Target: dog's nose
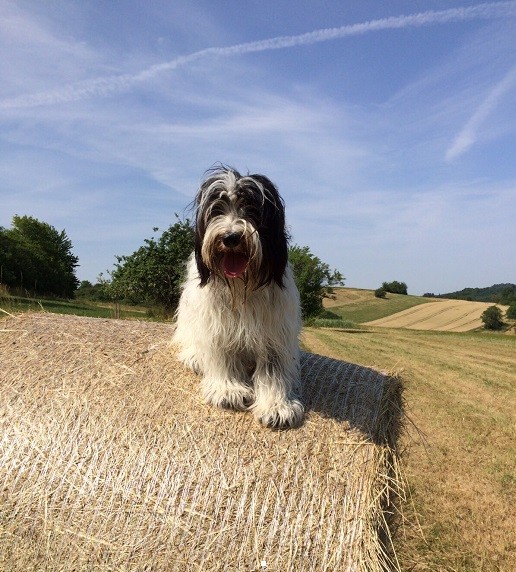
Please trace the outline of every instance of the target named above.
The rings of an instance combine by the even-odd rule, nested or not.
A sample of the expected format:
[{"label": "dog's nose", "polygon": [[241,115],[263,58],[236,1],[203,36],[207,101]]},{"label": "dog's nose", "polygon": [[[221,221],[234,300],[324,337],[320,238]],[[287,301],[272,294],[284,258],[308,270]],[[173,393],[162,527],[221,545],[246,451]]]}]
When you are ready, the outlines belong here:
[{"label": "dog's nose", "polygon": [[242,233],[236,232],[232,232],[225,234],[222,238],[223,245],[229,248],[233,248],[237,246],[240,242],[242,237]]}]

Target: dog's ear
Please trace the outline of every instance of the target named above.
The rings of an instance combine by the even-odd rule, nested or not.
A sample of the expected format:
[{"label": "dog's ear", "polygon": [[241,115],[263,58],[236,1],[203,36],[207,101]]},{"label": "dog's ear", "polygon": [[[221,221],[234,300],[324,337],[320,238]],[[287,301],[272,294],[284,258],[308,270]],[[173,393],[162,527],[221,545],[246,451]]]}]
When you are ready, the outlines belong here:
[{"label": "dog's ear", "polygon": [[211,274],[209,268],[204,264],[201,253],[202,243],[202,237],[196,228],[195,236],[194,249],[194,253],[198,272],[200,279],[200,286],[203,287],[208,283]]},{"label": "dog's ear", "polygon": [[258,282],[258,286],[262,286],[273,281],[280,287],[284,286],[283,279],[288,260],[288,237],[285,220],[285,205],[275,185],[266,176],[255,174],[250,177],[261,184],[264,191],[262,217],[259,234],[262,246],[263,260],[263,272]]},{"label": "dog's ear", "polygon": [[196,219],[194,241],[194,253],[198,272],[200,279],[200,286],[203,287],[208,283],[211,273],[209,269],[203,261],[201,252],[202,248],[205,231],[205,226],[204,213],[202,212],[203,206],[202,204],[205,191],[209,184],[208,180],[206,179],[201,186],[195,199],[195,207],[197,212]]}]

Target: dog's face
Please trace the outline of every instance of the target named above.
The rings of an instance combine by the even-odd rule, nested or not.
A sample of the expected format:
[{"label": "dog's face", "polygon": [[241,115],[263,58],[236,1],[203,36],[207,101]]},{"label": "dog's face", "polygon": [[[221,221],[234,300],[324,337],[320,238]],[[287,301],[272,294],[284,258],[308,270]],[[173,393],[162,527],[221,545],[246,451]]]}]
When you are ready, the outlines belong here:
[{"label": "dog's face", "polygon": [[260,175],[241,176],[235,169],[221,168],[209,172],[201,186],[196,199],[196,221],[195,256],[202,287],[211,279],[221,278],[229,284],[231,280],[242,279],[248,288],[254,290],[273,282],[283,287],[283,277],[288,258],[287,235],[285,227],[284,203],[273,183],[267,177]]}]

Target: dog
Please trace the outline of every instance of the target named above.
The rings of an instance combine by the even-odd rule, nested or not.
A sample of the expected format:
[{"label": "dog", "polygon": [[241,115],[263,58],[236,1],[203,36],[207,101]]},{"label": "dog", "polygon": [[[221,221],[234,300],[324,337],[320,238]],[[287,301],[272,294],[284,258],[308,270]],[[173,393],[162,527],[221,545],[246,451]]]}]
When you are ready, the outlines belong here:
[{"label": "dog", "polygon": [[188,367],[202,376],[201,392],[206,402],[218,407],[252,411],[256,419],[266,427],[288,428],[302,425],[305,409],[300,400],[300,354],[298,337],[301,329],[300,298],[288,260],[288,235],[285,224],[285,205],[276,187],[267,177],[258,174],[243,176],[233,168],[220,166],[208,171],[195,198],[195,247],[187,265],[187,272],[176,315],[175,343],[179,346],[179,359]]}]

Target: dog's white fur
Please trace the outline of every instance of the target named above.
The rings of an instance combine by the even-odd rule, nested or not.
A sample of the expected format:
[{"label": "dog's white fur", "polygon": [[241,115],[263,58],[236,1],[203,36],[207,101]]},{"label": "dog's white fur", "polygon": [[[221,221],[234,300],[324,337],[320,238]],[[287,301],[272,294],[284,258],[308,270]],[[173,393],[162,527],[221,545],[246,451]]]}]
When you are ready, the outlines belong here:
[{"label": "dog's white fur", "polygon": [[[298,398],[300,374],[298,337],[301,327],[300,303],[299,296],[290,267],[286,263],[281,285],[272,279],[262,286],[257,285],[257,272],[265,262],[257,214],[246,218],[246,212],[252,212],[248,198],[238,198],[238,183],[260,189],[262,183],[249,177],[243,179],[234,171],[229,169],[216,172],[198,197],[197,222],[204,230],[200,237],[199,256],[210,272],[209,278],[202,287],[198,261],[193,254],[188,263],[187,273],[177,313],[177,324],[174,340],[180,347],[179,357],[185,365],[202,375],[201,390],[206,401],[212,405],[240,410],[249,408],[262,424],[273,427],[286,427],[297,426],[303,421],[304,409]],[[243,251],[249,260],[245,273],[241,277],[227,278],[220,269],[220,255],[228,250]],[[223,245],[223,236],[236,231],[242,234],[241,244],[230,249]],[[224,208],[212,209],[222,195]],[[263,200],[274,200],[274,196],[264,194]]]}]

